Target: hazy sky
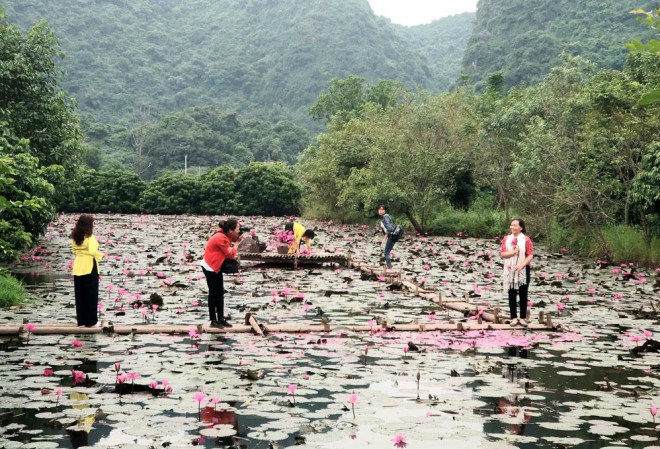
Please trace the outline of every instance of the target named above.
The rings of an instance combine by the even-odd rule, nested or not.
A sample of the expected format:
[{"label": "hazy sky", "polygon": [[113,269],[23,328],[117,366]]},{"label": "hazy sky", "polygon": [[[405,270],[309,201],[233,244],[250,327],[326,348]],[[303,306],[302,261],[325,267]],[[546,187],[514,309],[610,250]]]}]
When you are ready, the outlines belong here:
[{"label": "hazy sky", "polygon": [[408,26],[429,23],[439,18],[465,12],[472,12],[476,11],[477,0],[368,0],[372,9],[376,15],[387,17],[394,23]]}]

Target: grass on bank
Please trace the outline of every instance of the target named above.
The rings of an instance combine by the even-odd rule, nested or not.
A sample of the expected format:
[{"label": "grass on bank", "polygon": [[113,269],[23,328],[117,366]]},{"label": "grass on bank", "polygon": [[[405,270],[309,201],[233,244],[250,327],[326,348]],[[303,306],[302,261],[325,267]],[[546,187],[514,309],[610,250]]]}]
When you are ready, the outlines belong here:
[{"label": "grass on bank", "polygon": [[21,282],[5,272],[0,272],[0,308],[16,305],[24,301],[27,295],[27,293]]}]

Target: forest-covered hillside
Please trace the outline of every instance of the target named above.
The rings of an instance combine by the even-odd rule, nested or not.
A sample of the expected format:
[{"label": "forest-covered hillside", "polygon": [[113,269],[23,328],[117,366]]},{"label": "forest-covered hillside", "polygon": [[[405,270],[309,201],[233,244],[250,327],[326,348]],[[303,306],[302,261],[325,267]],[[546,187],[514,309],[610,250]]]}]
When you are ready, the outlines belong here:
[{"label": "forest-covered hillside", "polygon": [[535,84],[548,74],[550,68],[560,63],[560,55],[564,51],[574,55],[580,55],[595,63],[598,67],[620,69],[626,61],[627,53],[622,44],[633,38],[647,39],[654,36],[653,31],[643,29],[629,11],[639,8],[649,10],[660,5],[659,0],[539,0],[532,2],[525,0],[479,0],[473,31],[463,58],[463,73],[470,76],[471,81],[482,87],[488,74],[498,71],[503,72],[506,85],[510,87],[524,82],[528,85]]},{"label": "forest-covered hillside", "polygon": [[436,92],[446,91],[450,87],[455,85],[458,77],[462,70],[461,65],[462,58],[470,37],[466,30],[472,30],[475,18],[475,13],[464,13],[434,21],[429,24],[408,27],[397,25],[396,29],[401,37],[409,42],[410,48],[421,53],[425,57],[432,76],[430,83],[430,90]]},{"label": "forest-covered hillside", "polygon": [[[374,15],[366,0],[102,0],[3,0],[9,19],[24,29],[44,18],[60,40],[65,57],[63,64],[67,72],[63,87],[77,99],[82,114],[91,114],[87,121],[129,125],[132,110],[145,105],[158,115],[194,106],[210,106],[272,120],[288,119],[309,124],[307,110],[332,79],[358,75],[372,81],[383,79],[401,79],[406,86],[445,90],[452,85],[461,67],[456,63],[470,33],[471,21],[462,17],[444,19],[426,27],[431,34],[427,37],[422,30],[414,30],[415,45],[405,36],[407,28],[394,25],[388,20]],[[447,49],[447,65],[438,49]],[[434,77],[440,67],[442,76]]]}]

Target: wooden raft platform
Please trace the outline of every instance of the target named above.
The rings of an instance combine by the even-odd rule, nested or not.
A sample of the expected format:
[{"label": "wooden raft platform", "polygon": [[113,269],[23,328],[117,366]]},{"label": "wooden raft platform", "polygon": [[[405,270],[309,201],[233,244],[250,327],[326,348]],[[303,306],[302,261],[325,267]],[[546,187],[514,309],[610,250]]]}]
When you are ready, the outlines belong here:
[{"label": "wooden raft platform", "polygon": [[295,268],[301,265],[316,265],[324,263],[337,263],[346,266],[348,260],[346,255],[342,253],[305,254],[283,254],[268,252],[262,253],[239,253],[239,260],[259,261],[268,264],[290,264]]}]

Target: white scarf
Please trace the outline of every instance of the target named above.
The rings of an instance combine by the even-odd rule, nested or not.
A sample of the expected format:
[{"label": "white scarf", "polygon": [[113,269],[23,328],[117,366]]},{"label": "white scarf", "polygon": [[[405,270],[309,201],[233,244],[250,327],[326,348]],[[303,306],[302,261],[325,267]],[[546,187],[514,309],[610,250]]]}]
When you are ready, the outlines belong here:
[{"label": "white scarf", "polygon": [[511,289],[518,290],[520,286],[526,284],[526,268],[519,271],[514,270],[516,266],[525,259],[526,236],[521,232],[516,238],[511,234],[506,237],[505,246],[505,251],[512,251],[516,246],[519,248],[519,252],[510,258],[504,259],[503,276],[503,289],[505,294]]}]

